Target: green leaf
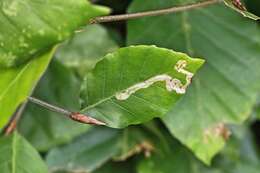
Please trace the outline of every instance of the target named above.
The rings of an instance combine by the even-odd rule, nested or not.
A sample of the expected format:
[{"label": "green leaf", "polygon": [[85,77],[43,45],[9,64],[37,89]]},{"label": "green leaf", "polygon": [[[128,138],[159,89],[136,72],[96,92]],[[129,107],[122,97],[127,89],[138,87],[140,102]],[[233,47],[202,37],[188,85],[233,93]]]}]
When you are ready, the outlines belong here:
[{"label": "green leaf", "polygon": [[224,3],[229,7],[235,10],[240,13],[245,17],[247,17],[254,20],[259,20],[260,18],[260,17],[257,16],[247,11],[246,7],[239,1],[241,0],[224,0]]},{"label": "green leaf", "polygon": [[55,171],[61,170],[72,171],[79,170],[83,171],[90,172],[106,162],[118,152],[118,140],[120,136],[119,131],[113,129],[103,128],[93,128],[85,134],[78,138],[76,140],[69,144],[59,148],[52,149],[47,156],[47,163],[49,166],[50,170]]},{"label": "green leaf", "polygon": [[152,155],[151,157],[145,158],[144,158],[140,161],[139,162],[137,166],[137,173],[170,173],[174,172],[183,173],[193,173],[191,166],[192,162],[188,154],[189,154],[186,149],[182,147],[178,144],[177,144],[171,143],[173,144],[168,144],[171,146],[170,150],[164,151],[158,145],[155,151]]},{"label": "green leaf", "polygon": [[116,43],[111,37],[106,29],[100,25],[91,25],[86,27],[83,31],[77,34],[71,39],[65,43],[60,46],[55,56],[64,64],[69,67],[75,69],[82,77],[89,71],[94,68],[95,64],[104,56],[108,53],[110,53],[118,49],[118,45]]},{"label": "green leaf", "polygon": [[0,140],[0,172],[5,173],[48,173],[48,171],[47,167],[37,152],[25,139],[18,134],[16,133],[15,133],[10,136],[6,137],[1,137]]},{"label": "green leaf", "polygon": [[[259,53],[260,55],[260,30],[258,25],[253,21],[245,19],[229,9],[225,8],[223,4],[210,6],[206,8],[175,14],[129,21],[128,28],[128,44],[154,44],[165,47],[188,53],[194,56],[204,57],[207,60],[205,66],[199,71],[187,93],[172,109],[163,119],[165,123],[173,135],[192,150],[197,156],[206,163],[209,163],[212,157],[223,148],[225,141],[223,134],[228,131],[223,124],[228,123],[242,123],[249,116],[259,90],[260,85],[258,81],[260,74],[259,68],[260,64]],[[133,3],[129,11],[131,12],[156,8],[167,5],[176,5],[174,0],[157,1],[155,0],[146,0],[141,2],[136,0]],[[222,129],[218,133],[214,133],[214,129]]]},{"label": "green leaf", "polygon": [[[46,151],[53,147],[57,145],[66,143],[70,141],[75,137],[83,133],[88,130],[90,126],[78,123],[50,111],[43,109],[43,108],[29,102],[28,105],[19,124],[19,130],[33,145],[38,150],[42,151]],[[63,107],[72,111],[79,111],[79,105],[78,100],[80,83],[73,72],[55,59],[51,63],[46,73],[43,78],[39,83],[33,95],[37,98],[41,99],[50,103],[58,106]]]},{"label": "green leaf", "polygon": [[49,1],[43,0],[2,0],[0,3],[0,26],[1,24],[0,33],[0,67],[11,67],[22,63],[32,58],[37,54],[44,52],[51,47],[71,36],[79,27],[83,26],[93,17],[107,14],[110,10],[103,7],[91,5],[87,0],[53,0]]},{"label": "green leaf", "polygon": [[26,99],[31,93],[37,82],[42,75],[46,69],[51,59],[53,54],[54,50],[46,53],[21,66],[13,68],[4,69],[0,68],[0,111],[1,109],[0,116],[0,129],[7,123],[10,116],[14,113],[16,109],[20,104],[26,100]]},{"label": "green leaf", "polygon": [[[166,114],[173,104],[183,95],[190,80],[186,81],[187,77],[188,76],[195,73],[199,67],[203,64],[203,60],[197,59],[190,59],[187,55],[169,50],[152,46],[132,46],[120,49],[113,54],[109,54],[100,61],[97,64],[94,70],[87,74],[83,83],[81,91],[82,108],[82,112],[87,114],[104,122],[109,126],[115,128],[122,128],[132,124],[138,124],[150,120],[155,117],[161,117]],[[187,76],[181,72],[175,70],[185,64],[187,64],[184,71],[189,74]],[[173,83],[169,79],[175,78]],[[178,90],[178,95],[174,90]],[[175,82],[180,84],[173,84]]]},{"label": "green leaf", "polygon": [[[213,164],[209,167],[204,165],[196,159],[194,157],[189,151],[177,142],[173,138],[169,138],[169,134],[161,130],[167,142],[167,147],[163,147],[161,140],[154,138],[155,141],[158,141],[155,146],[155,150],[149,158],[139,157],[137,164],[137,173],[171,173],[173,172],[184,173],[243,173],[248,172],[253,173],[259,171],[259,158],[257,158],[256,153],[251,136],[246,126],[236,126],[232,128],[234,134],[228,144],[222,152],[214,159]],[[166,162],[162,162],[163,159]]]}]

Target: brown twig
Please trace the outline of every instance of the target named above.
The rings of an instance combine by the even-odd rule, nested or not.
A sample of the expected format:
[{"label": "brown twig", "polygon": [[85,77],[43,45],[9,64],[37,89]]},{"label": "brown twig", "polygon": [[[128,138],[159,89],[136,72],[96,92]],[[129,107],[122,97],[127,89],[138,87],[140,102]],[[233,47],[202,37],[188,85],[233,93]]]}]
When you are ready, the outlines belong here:
[{"label": "brown twig", "polygon": [[38,105],[49,110],[57,113],[62,114],[74,121],[76,121],[84,124],[101,125],[106,125],[105,123],[100,121],[96,119],[80,113],[76,112],[72,112],[59,107],[55,106],[43,101],[36,98],[30,97],[28,97],[28,99],[29,101]]},{"label": "brown twig", "polygon": [[134,19],[139,18],[150,16],[155,16],[167,14],[171,13],[175,13],[189,10],[203,7],[218,3],[222,1],[223,0],[208,0],[204,1],[186,5],[173,7],[164,9],[150,11],[133,13],[128,14],[114,15],[97,17],[90,20],[91,25],[92,24],[110,22],[117,21]]},{"label": "brown twig", "polygon": [[10,119],[8,123],[4,129],[3,132],[5,136],[7,136],[11,134],[12,134],[12,133],[16,128],[17,124],[20,119],[25,108],[27,104],[27,101],[25,102],[19,106],[15,113],[13,115]]}]

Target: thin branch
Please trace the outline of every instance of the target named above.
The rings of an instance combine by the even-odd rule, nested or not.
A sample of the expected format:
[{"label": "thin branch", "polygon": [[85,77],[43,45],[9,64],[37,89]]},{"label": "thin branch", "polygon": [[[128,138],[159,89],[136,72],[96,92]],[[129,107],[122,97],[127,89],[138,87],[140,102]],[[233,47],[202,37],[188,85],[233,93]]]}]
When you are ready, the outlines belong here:
[{"label": "thin branch", "polygon": [[49,110],[50,111],[55,112],[61,114],[62,114],[69,117],[71,114],[71,112],[62,108],[52,105],[48,103],[32,97],[28,97],[28,100],[33,103],[45,108]]},{"label": "thin branch", "polygon": [[66,110],[62,108],[55,106],[43,101],[36,98],[30,97],[28,97],[28,100],[33,103],[38,105],[50,111],[58,113],[64,115],[69,118],[73,120],[84,124],[101,125],[106,125],[105,123],[100,121],[96,119],[82,114],[77,112],[72,112],[68,110]]},{"label": "thin branch", "polygon": [[204,1],[186,5],[173,7],[164,9],[150,11],[134,13],[117,15],[105,16],[97,17],[90,20],[91,25],[92,24],[109,22],[118,21],[127,20],[145,17],[150,16],[155,16],[167,14],[171,13],[175,13],[189,10],[203,7],[222,2],[222,0],[208,0]]},{"label": "thin branch", "polygon": [[26,102],[19,106],[15,113],[13,115],[10,119],[3,132],[5,136],[7,136],[11,134],[16,128],[17,124],[20,119],[25,108],[27,104],[27,100]]}]

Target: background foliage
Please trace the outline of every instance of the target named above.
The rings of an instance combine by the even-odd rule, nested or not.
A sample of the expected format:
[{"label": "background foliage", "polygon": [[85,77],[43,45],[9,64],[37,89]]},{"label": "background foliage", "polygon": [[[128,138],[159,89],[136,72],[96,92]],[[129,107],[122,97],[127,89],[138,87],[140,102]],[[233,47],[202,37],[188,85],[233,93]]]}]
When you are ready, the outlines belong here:
[{"label": "background foliage", "polygon": [[[111,23],[84,26],[90,18],[108,14],[110,8],[113,14],[144,11],[169,7],[199,1],[193,0],[120,0],[97,0],[92,2],[101,6],[92,5],[82,0],[77,1],[15,0],[1,0],[0,5],[0,94],[0,128],[4,127],[15,110],[31,93],[35,97],[70,110],[83,112],[105,121],[109,126],[122,129],[114,129],[107,127],[94,127],[77,123],[30,103],[28,103],[15,133],[7,137],[0,136],[0,172],[6,173],[41,172],[69,173],[80,172],[109,173],[125,172],[134,173],[223,173],[258,173],[260,169],[259,147],[260,143],[260,106],[259,96],[260,86],[259,82],[260,76],[260,33],[259,22],[248,18],[222,4],[218,4],[203,8],[179,13]],[[134,95],[136,97],[122,102],[112,98],[114,93],[152,76],[164,73],[171,67],[170,73],[185,83],[185,76],[177,73],[169,64],[175,64],[178,59],[186,59],[190,65],[186,68],[194,73],[201,67],[185,95],[170,94],[160,88],[165,88],[165,84],[161,83]],[[259,2],[255,0],[243,1],[251,13],[259,16]],[[25,39],[18,39],[19,44],[13,44],[17,39],[17,34]],[[121,76],[123,80],[121,88],[118,86]],[[202,60],[193,59],[197,57],[205,60],[204,66]],[[22,28],[29,29],[23,35]],[[7,56],[13,61],[5,61]],[[26,21],[23,16],[30,16]],[[110,100],[103,103],[104,98]],[[186,53],[181,54],[170,50]],[[228,133],[232,134],[228,140]],[[64,29],[60,31],[61,24]],[[47,11],[45,7],[52,9]]]}]

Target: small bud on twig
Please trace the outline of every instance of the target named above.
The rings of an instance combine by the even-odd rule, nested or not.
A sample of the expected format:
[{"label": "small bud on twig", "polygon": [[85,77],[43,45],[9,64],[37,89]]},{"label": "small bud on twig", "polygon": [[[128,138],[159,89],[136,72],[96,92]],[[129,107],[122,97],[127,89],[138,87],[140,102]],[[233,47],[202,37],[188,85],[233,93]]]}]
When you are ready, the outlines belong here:
[{"label": "small bud on twig", "polygon": [[91,117],[84,115],[80,113],[74,112],[76,113],[72,113],[70,116],[71,119],[78,122],[86,124],[101,125],[106,125],[105,123]]}]

